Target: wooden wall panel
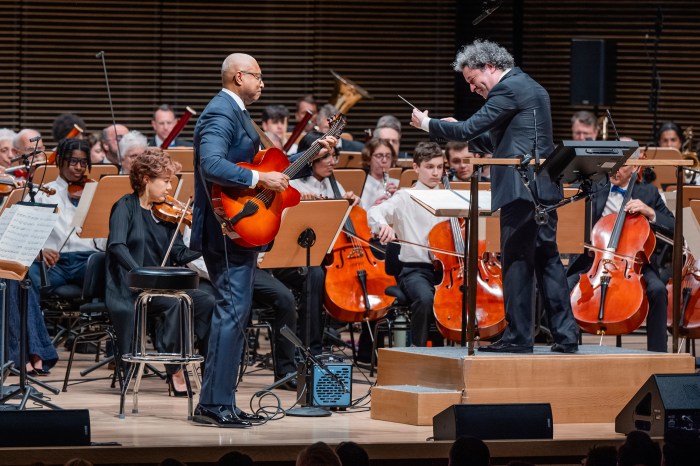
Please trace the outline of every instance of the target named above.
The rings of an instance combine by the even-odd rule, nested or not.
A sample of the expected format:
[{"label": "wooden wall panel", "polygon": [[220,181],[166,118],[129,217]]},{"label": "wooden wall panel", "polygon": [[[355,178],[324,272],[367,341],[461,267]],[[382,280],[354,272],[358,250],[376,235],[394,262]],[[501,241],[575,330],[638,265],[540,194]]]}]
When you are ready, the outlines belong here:
[{"label": "wooden wall panel", "polygon": [[[417,0],[350,1],[340,2],[329,0],[303,1],[262,0],[257,2],[158,0],[130,0],[120,1],[78,0],[67,2],[32,0],[11,0],[0,3],[0,56],[10,72],[0,75],[0,127],[35,127],[43,133],[46,145],[51,146],[50,126],[55,116],[63,112],[76,112],[86,120],[89,131],[97,131],[111,122],[102,64],[94,55],[104,49],[116,120],[150,135],[151,111],[164,101],[174,106],[178,114],[188,105],[200,112],[220,87],[220,65],[227,54],[238,50],[257,57],[266,79],[262,99],[251,107],[252,117],[259,118],[265,104],[285,104],[292,113],[297,97],[312,92],[322,105],[335,87],[330,68],[363,86],[375,99],[360,101],[349,113],[349,130],[361,140],[365,128],[373,128],[378,116],[394,112],[407,127],[411,110],[396,97],[398,93],[445,116],[454,113],[453,85],[455,76],[449,65],[455,55],[455,0],[437,0],[429,3]],[[426,135],[408,128],[403,132],[407,151]],[[190,139],[196,118],[191,119],[182,136]]]}]

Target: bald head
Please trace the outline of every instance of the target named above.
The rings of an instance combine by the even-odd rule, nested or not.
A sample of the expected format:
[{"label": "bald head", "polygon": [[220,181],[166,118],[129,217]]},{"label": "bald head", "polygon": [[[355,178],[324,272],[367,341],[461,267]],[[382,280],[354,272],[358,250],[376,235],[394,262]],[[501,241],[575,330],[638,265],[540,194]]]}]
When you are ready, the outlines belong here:
[{"label": "bald head", "polygon": [[225,87],[233,81],[235,74],[239,71],[248,69],[252,67],[258,67],[255,59],[251,55],[240,53],[233,53],[226,57],[226,58],[222,64],[221,75],[222,73],[222,82]]},{"label": "bald head", "polygon": [[246,106],[258,100],[264,87],[261,70],[255,58],[247,54],[239,53],[234,53],[226,57],[222,65],[221,71],[222,77],[222,86],[239,96]]}]

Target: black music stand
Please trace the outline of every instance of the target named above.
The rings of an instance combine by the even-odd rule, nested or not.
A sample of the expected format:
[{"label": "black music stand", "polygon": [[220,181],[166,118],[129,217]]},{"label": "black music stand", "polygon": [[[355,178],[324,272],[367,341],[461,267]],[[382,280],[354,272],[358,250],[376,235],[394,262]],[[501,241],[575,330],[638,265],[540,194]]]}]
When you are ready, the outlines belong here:
[{"label": "black music stand", "polygon": [[548,213],[570,203],[590,197],[592,184],[616,172],[639,147],[637,141],[573,141],[567,140],[558,145],[542,164],[539,168],[538,175],[544,175],[557,184],[574,184],[579,186],[580,192],[572,197],[564,199],[555,204],[547,206],[541,205],[537,200],[537,196],[532,195],[535,202],[535,218],[538,224],[543,224],[547,222]]},{"label": "black music stand", "polygon": [[[24,410],[29,399],[52,409],[60,409],[59,407],[43,399],[27,385],[28,374],[26,370],[28,345],[27,338],[28,303],[29,293],[32,283],[26,276],[29,266],[21,260],[3,259],[0,263],[0,278],[19,281],[19,309],[20,313],[19,362],[19,368],[9,368],[19,375],[19,386],[0,396],[0,404],[5,408]],[[48,237],[55,222],[55,217],[50,219],[32,212],[16,225],[17,231],[10,235],[7,231],[13,228],[13,223],[8,224],[3,233],[12,236],[18,236],[26,241],[25,246],[28,251],[23,251],[30,261],[36,256]],[[12,208],[20,209],[26,205],[30,208],[36,206],[55,208],[54,205],[20,203]],[[56,395],[61,392],[57,389],[45,384],[39,384]],[[20,405],[6,405],[8,401],[21,396]],[[36,236],[32,238],[31,231],[37,232]],[[6,215],[11,211],[7,210],[2,214]],[[18,211],[15,215],[20,215]],[[51,230],[47,225],[47,220]]]},{"label": "black music stand", "polygon": [[[266,253],[259,265],[262,268],[277,268],[300,267],[300,274],[306,274],[309,267],[320,265],[327,254],[331,249],[350,211],[350,206],[347,200],[324,200],[322,201],[303,201],[298,205],[285,211],[272,249]],[[293,408],[287,411],[287,415],[313,417],[330,415],[329,410],[308,406]],[[307,349],[310,343],[310,315],[307,314],[304,332],[304,344]],[[299,376],[293,373],[269,386],[265,390],[271,390]],[[307,279],[303,288],[309,303],[311,290]]]}]

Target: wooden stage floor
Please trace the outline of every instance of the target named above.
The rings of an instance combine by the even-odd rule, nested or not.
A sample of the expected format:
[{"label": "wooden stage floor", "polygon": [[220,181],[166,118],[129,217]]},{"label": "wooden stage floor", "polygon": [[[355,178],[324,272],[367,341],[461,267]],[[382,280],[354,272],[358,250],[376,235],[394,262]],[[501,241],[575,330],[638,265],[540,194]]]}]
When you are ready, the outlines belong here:
[{"label": "wooden stage floor", "polygon": [[[354,441],[366,448],[374,464],[431,465],[444,465],[451,442],[435,442],[431,440],[432,427],[422,427],[370,419],[369,398],[358,407],[323,418],[284,417],[249,429],[221,429],[193,424],[186,420],[187,399],[168,397],[166,383],[154,376],[143,379],[140,394],[140,413],[131,414],[132,397],[127,398],[127,416],[123,421],[117,418],[119,399],[118,390],[110,388],[109,371],[103,367],[82,380],[78,371],[92,364],[94,355],[77,355],[68,392],[55,396],[45,392],[52,402],[63,408],[89,409],[93,442],[100,444],[116,443],[112,446],[21,448],[0,449],[0,465],[20,465],[41,462],[45,464],[62,464],[72,457],[82,457],[96,464],[156,464],[166,457],[176,458],[191,465],[213,463],[227,451],[236,450],[249,454],[259,464],[277,465],[292,464],[299,450],[315,441],[323,441],[333,446],[344,441]],[[505,464],[511,459],[521,458],[540,464],[577,464],[591,446],[602,444],[620,445],[625,437],[615,433],[612,424],[554,424],[554,440],[487,441],[495,464]],[[247,409],[252,398],[255,405],[261,400],[253,395],[272,382],[272,373],[266,369],[250,368],[239,388],[237,398],[239,405]],[[355,400],[367,395],[374,380],[368,377],[368,371],[354,368],[352,394]],[[274,407],[278,401],[285,410],[291,407],[296,400],[296,393],[277,389],[262,399],[262,404]],[[65,370],[68,353],[61,351],[59,363],[44,380],[60,389]],[[644,336],[629,336],[623,342],[626,347],[641,349]],[[586,337],[583,343],[598,344],[598,338]],[[614,345],[614,338],[606,337],[605,344]],[[17,377],[9,377],[6,383],[17,383]]]}]

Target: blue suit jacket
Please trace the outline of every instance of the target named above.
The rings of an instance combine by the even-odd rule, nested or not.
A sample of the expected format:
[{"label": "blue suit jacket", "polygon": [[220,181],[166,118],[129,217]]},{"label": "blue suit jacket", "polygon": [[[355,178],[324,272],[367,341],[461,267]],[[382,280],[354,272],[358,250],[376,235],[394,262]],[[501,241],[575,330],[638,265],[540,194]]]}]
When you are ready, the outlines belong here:
[{"label": "blue suit jacket", "polygon": [[[211,100],[200,116],[194,129],[195,192],[191,242],[190,247],[195,250],[212,249],[223,251],[225,238],[211,208],[210,200],[212,184],[240,188],[249,187],[252,183],[252,172],[237,165],[238,162],[251,162],[260,148],[260,139],[250,121],[250,117],[243,112],[233,98],[222,90]],[[230,241],[227,247],[240,248]]]},{"label": "blue suit jacket", "polygon": [[[540,157],[546,157],[553,151],[552,126],[549,95],[545,89],[519,68],[514,67],[490,91],[484,105],[466,121],[454,122],[446,122],[435,119],[430,120],[430,135],[450,140],[472,141],[476,139],[483,152],[492,153],[494,158],[512,158],[532,153],[535,137],[535,118],[532,111],[536,111],[537,131],[537,150]],[[492,211],[518,199],[530,200],[530,196],[524,187],[516,170],[509,166],[491,166],[492,195]],[[542,176],[538,176],[537,193],[540,200],[546,203],[555,202],[561,198],[561,189]]]}]

